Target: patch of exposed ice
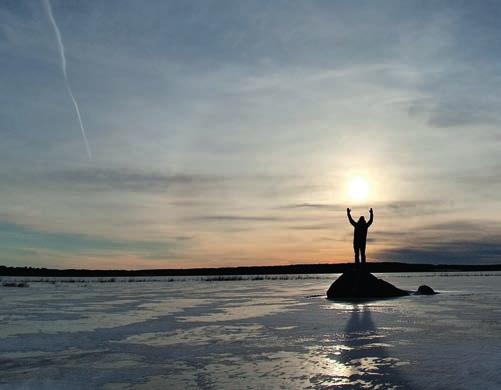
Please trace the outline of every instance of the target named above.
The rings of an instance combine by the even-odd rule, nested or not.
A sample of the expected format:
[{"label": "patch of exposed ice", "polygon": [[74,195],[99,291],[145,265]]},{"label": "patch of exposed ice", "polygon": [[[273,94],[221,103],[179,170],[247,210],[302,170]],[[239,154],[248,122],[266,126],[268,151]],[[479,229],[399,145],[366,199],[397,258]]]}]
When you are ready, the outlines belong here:
[{"label": "patch of exposed ice", "polygon": [[205,345],[217,343],[234,343],[240,341],[250,341],[257,338],[262,337],[261,331],[264,326],[257,324],[253,325],[243,325],[239,326],[225,325],[215,325],[192,328],[185,330],[179,329],[173,332],[164,332],[146,333],[130,336],[120,342],[135,344],[141,344],[153,346],[168,346],[180,344],[193,345]]}]

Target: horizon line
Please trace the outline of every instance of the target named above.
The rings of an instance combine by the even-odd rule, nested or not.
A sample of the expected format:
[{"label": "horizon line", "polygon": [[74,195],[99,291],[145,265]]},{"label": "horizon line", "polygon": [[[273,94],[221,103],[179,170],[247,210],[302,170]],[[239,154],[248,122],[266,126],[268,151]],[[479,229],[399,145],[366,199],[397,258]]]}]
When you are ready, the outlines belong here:
[{"label": "horizon line", "polygon": [[[211,267],[173,268],[124,269],[103,269],[81,268],[51,268],[27,266],[16,266],[0,265],[0,276],[5,276],[2,271],[9,270],[31,270],[37,272],[43,271],[60,273],[67,272],[83,272],[96,273],[100,272],[109,273],[138,273],[159,272],[188,273],[200,271],[212,272],[217,271],[227,271],[276,270],[288,270],[296,268],[309,268],[309,273],[313,273],[311,268],[327,268],[325,267],[342,268],[356,265],[352,260],[351,262],[335,263],[306,263],[267,265],[253,265],[233,266]],[[479,264],[455,264],[433,263],[410,263],[402,262],[374,261],[364,264],[369,268],[384,268],[388,267],[405,268],[402,272],[408,272],[413,269],[427,267],[436,271],[451,268],[457,270],[464,268],[476,269],[483,268],[492,268],[501,270],[501,263]],[[399,270],[394,271],[388,270],[384,270],[387,272],[399,272]],[[326,273],[324,270],[317,273]]]}]

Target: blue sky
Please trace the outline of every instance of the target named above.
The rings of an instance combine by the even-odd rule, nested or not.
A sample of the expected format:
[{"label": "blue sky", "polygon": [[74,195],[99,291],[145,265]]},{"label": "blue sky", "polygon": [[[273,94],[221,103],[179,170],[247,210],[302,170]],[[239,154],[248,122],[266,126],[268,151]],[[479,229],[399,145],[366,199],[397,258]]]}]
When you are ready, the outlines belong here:
[{"label": "blue sky", "polygon": [[[492,263],[501,261],[501,143],[499,90],[501,85],[499,5],[494,2],[481,2],[224,1],[50,1],[65,47],[69,83],[79,104],[93,156],[89,161],[74,110],[64,83],[56,37],[41,1],[4,1],[0,6],[0,126],[2,163],[0,167],[0,264],[57,267],[150,268],[350,261],[351,257],[351,230],[345,219],[345,208],[351,206],[357,216],[374,207],[377,219],[371,230],[368,257],[373,260],[457,263]],[[358,202],[347,197],[347,187],[354,176],[363,176],[371,186],[368,198]]]}]

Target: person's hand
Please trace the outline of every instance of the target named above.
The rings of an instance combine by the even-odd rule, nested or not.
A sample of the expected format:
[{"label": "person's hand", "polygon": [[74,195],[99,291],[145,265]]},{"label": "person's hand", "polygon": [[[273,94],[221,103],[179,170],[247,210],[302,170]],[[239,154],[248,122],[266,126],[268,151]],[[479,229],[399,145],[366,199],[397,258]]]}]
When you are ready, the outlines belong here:
[{"label": "person's hand", "polygon": [[373,215],[373,210],[371,207],[369,211],[371,215],[372,213]]},{"label": "person's hand", "polygon": [[347,212],[348,214],[352,211],[351,210],[350,208],[347,208]]}]

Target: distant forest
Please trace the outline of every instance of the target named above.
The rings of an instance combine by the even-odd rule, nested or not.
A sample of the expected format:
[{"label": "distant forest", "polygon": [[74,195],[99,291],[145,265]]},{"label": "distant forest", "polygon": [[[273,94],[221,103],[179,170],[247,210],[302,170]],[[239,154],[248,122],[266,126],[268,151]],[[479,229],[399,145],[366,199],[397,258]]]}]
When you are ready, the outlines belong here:
[{"label": "distant forest", "polygon": [[[289,274],[318,274],[341,273],[354,266],[354,263],[339,263],[335,264],[306,264],[271,266],[256,266],[209,268],[167,269],[127,270],[102,270],[80,269],[56,269],[25,267],[14,267],[0,266],[0,276],[33,276],[56,277],[133,277],[138,276],[142,277],[149,276],[194,276],[217,275],[266,275]],[[396,272],[450,272],[501,271],[501,264],[482,265],[412,264],[393,262],[374,262],[364,265],[371,272],[379,273]]]}]

